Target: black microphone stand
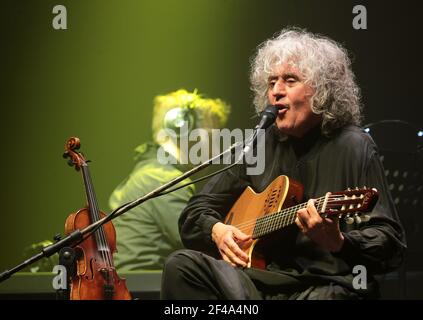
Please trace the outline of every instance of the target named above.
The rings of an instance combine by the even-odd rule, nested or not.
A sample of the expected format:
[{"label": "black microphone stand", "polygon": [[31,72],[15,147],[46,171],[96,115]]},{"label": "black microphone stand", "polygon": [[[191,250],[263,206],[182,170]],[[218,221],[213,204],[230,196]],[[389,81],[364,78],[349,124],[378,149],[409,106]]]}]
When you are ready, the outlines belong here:
[{"label": "black microphone stand", "polygon": [[166,190],[209,166],[215,161],[223,157],[237,148],[241,147],[244,144],[239,142],[233,145],[228,149],[221,153],[209,159],[205,162],[191,169],[180,176],[159,187],[147,194],[139,198],[120,207],[112,213],[93,223],[82,230],[78,229],[62,239],[55,237],[57,241],[50,245],[43,248],[40,252],[9,270],[6,270],[0,274],[0,283],[4,281],[17,272],[45,257],[49,257],[55,253],[59,252],[63,247],[71,247],[85,239],[88,235],[92,233],[103,224],[123,214],[129,210],[139,205],[148,200],[162,195],[161,193]]},{"label": "black microphone stand", "polygon": [[[236,143],[226,150],[219,154],[209,159],[205,162],[189,170],[178,177],[159,187],[147,194],[118,208],[110,214],[81,230],[78,229],[62,239],[57,238],[57,242],[43,248],[41,252],[28,259],[9,270],[6,270],[0,274],[0,283],[11,277],[10,276],[44,257],[49,257],[55,253],[59,252],[63,247],[72,247],[82,241],[92,233],[96,231],[100,226],[148,200],[162,195],[161,193],[196,173],[211,165],[214,161],[218,160],[241,146],[247,146],[242,151],[239,157],[233,165],[239,162],[246,153],[250,151],[252,145],[257,137],[258,130],[265,129],[271,125],[275,121],[277,112],[277,107],[269,106],[264,110],[260,124],[256,127],[251,137],[246,141]],[[232,166],[230,166],[224,169],[228,169]]]}]

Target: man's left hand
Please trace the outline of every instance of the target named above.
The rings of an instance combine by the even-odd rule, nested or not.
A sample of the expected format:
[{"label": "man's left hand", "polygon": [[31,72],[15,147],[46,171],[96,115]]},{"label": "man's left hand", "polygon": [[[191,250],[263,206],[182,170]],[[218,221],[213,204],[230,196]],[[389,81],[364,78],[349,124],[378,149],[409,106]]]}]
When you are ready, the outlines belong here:
[{"label": "man's left hand", "polygon": [[303,233],[315,242],[321,246],[332,252],[336,252],[342,249],[344,238],[340,231],[338,217],[330,218],[322,218],[318,212],[314,204],[314,200],[310,199],[307,204],[307,207],[298,211],[295,222],[301,231]]}]

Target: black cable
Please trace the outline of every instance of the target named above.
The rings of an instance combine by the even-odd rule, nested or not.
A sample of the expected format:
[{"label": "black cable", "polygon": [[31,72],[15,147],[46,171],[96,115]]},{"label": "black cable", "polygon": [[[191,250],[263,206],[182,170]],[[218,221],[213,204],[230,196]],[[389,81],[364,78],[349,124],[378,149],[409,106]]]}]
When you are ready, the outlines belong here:
[{"label": "black cable", "polygon": [[403,124],[408,126],[414,129],[418,132],[419,130],[419,128],[415,125],[409,122],[402,120],[395,119],[391,120],[380,120],[375,122],[369,123],[363,126],[364,128],[368,128],[379,124],[392,123]]},{"label": "black cable", "polygon": [[[243,152],[239,158],[233,164],[226,167],[208,175],[204,177],[194,180],[190,182],[174,188],[167,191],[162,192],[146,200],[145,201],[162,196],[169,193],[187,186],[204,180],[230,169],[240,162],[243,158],[243,155],[249,151],[244,150],[246,147],[250,148],[252,143],[254,143],[257,133],[256,129],[251,136],[247,140],[242,143],[244,147]],[[100,223],[91,231],[87,235],[84,240],[90,236],[95,232],[103,225],[114,218],[115,215],[123,208],[130,205],[139,200],[140,199],[135,200],[130,202],[122,205],[114,210],[104,218],[104,221]],[[225,156],[224,153],[219,156],[221,157]],[[232,155],[235,156],[235,154]]]},{"label": "black cable", "polygon": [[197,179],[190,182],[174,188],[163,192],[158,194],[158,196],[161,196],[172,192],[185,187],[192,184],[197,183],[204,180],[216,175],[229,169],[236,165],[238,163],[234,163],[234,164],[224,168],[205,176]]}]

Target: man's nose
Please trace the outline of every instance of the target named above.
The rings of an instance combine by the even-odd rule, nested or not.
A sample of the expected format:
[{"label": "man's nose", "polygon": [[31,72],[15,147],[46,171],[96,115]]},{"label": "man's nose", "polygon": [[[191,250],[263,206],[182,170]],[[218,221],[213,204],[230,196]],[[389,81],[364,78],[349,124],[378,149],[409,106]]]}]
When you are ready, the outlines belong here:
[{"label": "man's nose", "polygon": [[282,80],[278,80],[272,89],[272,94],[273,96],[276,100],[277,101],[281,99],[286,96],[286,87]]}]

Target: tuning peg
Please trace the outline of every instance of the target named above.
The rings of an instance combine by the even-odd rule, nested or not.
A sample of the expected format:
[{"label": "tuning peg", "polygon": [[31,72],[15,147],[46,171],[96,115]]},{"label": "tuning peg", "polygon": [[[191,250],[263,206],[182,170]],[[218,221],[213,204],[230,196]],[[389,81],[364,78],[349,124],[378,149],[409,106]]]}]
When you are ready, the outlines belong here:
[{"label": "tuning peg", "polygon": [[359,215],[355,214],[354,219],[357,224],[360,224],[362,221],[361,217]]},{"label": "tuning peg", "polygon": [[73,162],[72,159],[69,159],[67,162],[68,165],[72,167],[73,166]]},{"label": "tuning peg", "polygon": [[362,218],[363,223],[364,222],[368,222],[370,219],[371,218],[370,215],[363,215]]},{"label": "tuning peg", "polygon": [[345,217],[345,222],[349,225],[353,223],[354,221],[354,219],[352,217],[348,216]]}]

